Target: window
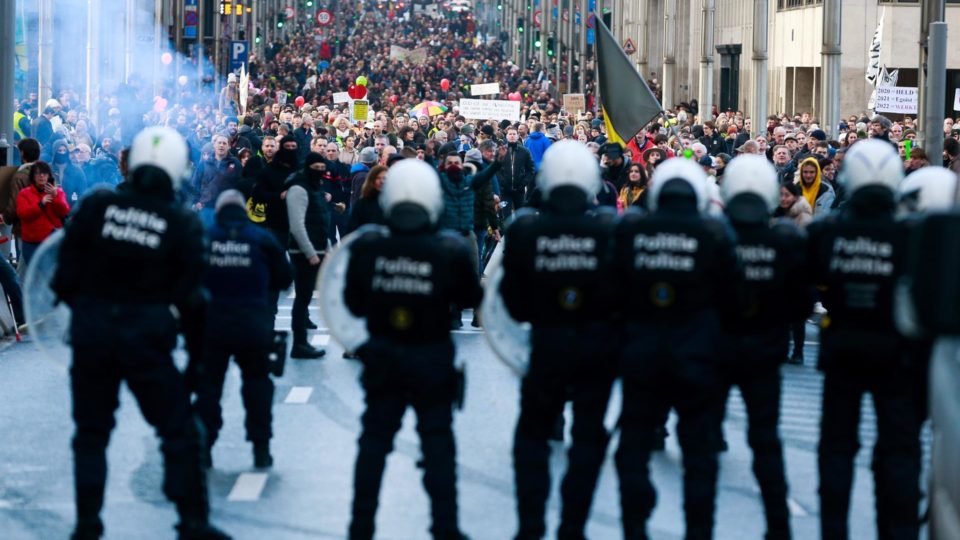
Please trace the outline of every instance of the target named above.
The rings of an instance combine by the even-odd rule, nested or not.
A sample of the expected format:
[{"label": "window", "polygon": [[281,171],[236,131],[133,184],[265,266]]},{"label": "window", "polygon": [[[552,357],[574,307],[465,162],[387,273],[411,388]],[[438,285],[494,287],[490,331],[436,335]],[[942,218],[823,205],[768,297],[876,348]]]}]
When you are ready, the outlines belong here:
[{"label": "window", "polygon": [[778,0],[777,6],[779,10],[793,9],[800,8],[822,4],[823,0]]}]

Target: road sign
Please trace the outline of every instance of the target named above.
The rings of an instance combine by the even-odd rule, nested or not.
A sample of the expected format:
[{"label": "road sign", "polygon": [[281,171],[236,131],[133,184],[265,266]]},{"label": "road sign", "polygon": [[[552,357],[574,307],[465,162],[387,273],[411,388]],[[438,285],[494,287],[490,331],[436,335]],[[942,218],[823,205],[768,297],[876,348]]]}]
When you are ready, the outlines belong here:
[{"label": "road sign", "polygon": [[588,16],[587,21],[587,27],[591,29],[595,28],[596,26],[596,15],[592,14]]},{"label": "road sign", "polygon": [[565,9],[564,11],[563,9],[562,20],[565,22],[569,22],[569,10]]},{"label": "road sign", "polygon": [[318,25],[323,26],[327,26],[331,24],[334,20],[334,16],[332,12],[326,9],[322,9],[317,12],[316,19]]},{"label": "road sign", "polygon": [[295,11],[293,7],[288,5],[285,9],[284,14],[285,12],[285,18],[288,20],[292,20],[295,16]]},{"label": "road sign", "polygon": [[633,38],[627,38],[623,45],[624,52],[628,55],[632,55],[636,53],[636,47],[632,39]]},{"label": "road sign", "polygon": [[230,41],[230,71],[239,70],[241,66],[246,64],[248,60],[249,45],[247,41]]},{"label": "road sign", "polygon": [[538,10],[534,12],[533,21],[533,23],[535,27],[541,27],[542,15],[542,10]]},{"label": "road sign", "polygon": [[586,38],[586,43],[589,45],[593,45],[595,42],[595,31],[592,27],[587,29]]},{"label": "road sign", "polygon": [[186,39],[196,39],[197,35],[197,30],[199,19],[198,13],[197,0],[184,0],[184,32],[183,37]]}]

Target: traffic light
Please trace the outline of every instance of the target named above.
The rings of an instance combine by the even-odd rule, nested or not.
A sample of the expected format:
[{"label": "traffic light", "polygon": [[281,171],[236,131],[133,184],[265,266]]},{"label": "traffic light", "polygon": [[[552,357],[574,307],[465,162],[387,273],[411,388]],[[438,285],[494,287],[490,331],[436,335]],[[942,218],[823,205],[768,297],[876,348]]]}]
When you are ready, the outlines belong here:
[{"label": "traffic light", "polygon": [[284,24],[285,16],[284,14],[278,14],[277,17],[276,24],[277,28],[283,28]]},{"label": "traffic light", "polygon": [[255,43],[257,44],[261,43],[262,39],[261,29],[257,26],[255,37]]},{"label": "traffic light", "polygon": [[306,0],[305,6],[309,8],[312,7],[313,7],[314,3],[313,4],[313,0]]},{"label": "traffic light", "polygon": [[517,30],[519,33],[523,33],[525,24],[524,23],[524,18],[522,17],[518,17],[517,20]]},{"label": "traffic light", "polygon": [[539,31],[538,30],[535,34],[534,41],[534,45],[536,49],[540,49],[542,45],[541,36]]},{"label": "traffic light", "polygon": [[497,6],[497,10],[502,11],[503,7],[502,3],[498,2]]},{"label": "traffic light", "polygon": [[548,38],[547,43],[547,55],[552,57],[555,53],[555,48],[556,42],[555,38],[551,36],[551,37]]}]

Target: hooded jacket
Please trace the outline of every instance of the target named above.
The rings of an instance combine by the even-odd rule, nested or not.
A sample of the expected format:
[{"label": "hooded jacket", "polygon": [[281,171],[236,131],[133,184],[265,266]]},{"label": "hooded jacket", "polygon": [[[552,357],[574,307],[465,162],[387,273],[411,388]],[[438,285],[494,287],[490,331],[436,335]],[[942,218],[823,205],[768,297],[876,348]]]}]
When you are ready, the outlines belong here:
[{"label": "hooded jacket", "polygon": [[534,170],[538,171],[544,154],[551,145],[553,143],[547,138],[543,132],[537,131],[533,131],[528,137],[524,143],[524,147],[530,152],[534,166]]},{"label": "hooded jacket", "polygon": [[[813,210],[814,217],[821,217],[829,213],[832,207],[836,197],[835,192],[828,182],[822,180],[821,173],[817,158],[811,157],[802,161],[798,169],[799,173],[799,177],[796,181],[800,186],[803,191],[802,197],[805,198]],[[811,163],[815,168],[816,172],[816,177],[813,184],[809,187],[803,184],[802,177],[803,168]]]}]

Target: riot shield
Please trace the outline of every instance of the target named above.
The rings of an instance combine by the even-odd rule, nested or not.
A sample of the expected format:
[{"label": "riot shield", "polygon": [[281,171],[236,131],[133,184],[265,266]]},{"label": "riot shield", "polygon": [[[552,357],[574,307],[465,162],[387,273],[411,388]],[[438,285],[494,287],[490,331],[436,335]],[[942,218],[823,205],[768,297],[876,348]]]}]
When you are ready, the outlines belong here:
[{"label": "riot shield", "polygon": [[41,244],[33,256],[27,270],[23,288],[25,317],[32,341],[43,356],[66,368],[70,359],[69,335],[71,311],[65,303],[55,304],[56,296],[49,286],[58,266],[59,251],[63,238],[63,229],[56,231]]},{"label": "riot shield", "polygon": [[325,258],[318,279],[317,286],[321,314],[332,338],[338,342],[347,351],[355,351],[369,339],[365,319],[357,317],[350,312],[345,303],[344,298],[347,271],[350,259],[350,247],[362,235],[376,232],[385,236],[390,233],[385,227],[374,225],[367,225],[344,237],[339,244],[330,251]]},{"label": "riot shield", "polygon": [[500,294],[500,284],[503,278],[502,255],[504,240],[498,244],[485,270],[487,277],[484,296],[481,306],[481,314],[486,338],[491,348],[500,360],[520,376],[524,375],[528,368],[531,349],[530,340],[530,323],[519,323],[511,317]]}]

